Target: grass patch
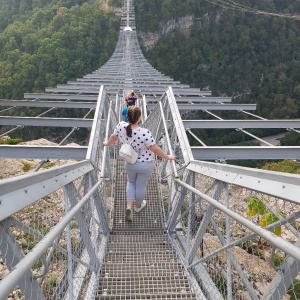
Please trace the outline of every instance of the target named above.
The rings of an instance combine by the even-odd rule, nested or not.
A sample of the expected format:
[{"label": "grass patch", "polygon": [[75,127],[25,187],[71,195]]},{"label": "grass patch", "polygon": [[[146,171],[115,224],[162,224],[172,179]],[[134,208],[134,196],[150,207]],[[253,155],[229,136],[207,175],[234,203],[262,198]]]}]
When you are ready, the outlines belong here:
[{"label": "grass patch", "polygon": [[224,300],[227,296],[227,282],[225,278],[220,275],[217,275],[212,278],[217,288],[224,298]]},{"label": "grass patch", "polygon": [[291,300],[296,300],[300,299],[300,280],[296,280],[298,279],[294,280],[288,292],[288,293],[291,297]]},{"label": "grass patch", "polygon": [[15,139],[11,138],[7,137],[8,138],[4,138],[0,139],[0,144],[5,145],[15,145],[20,143],[24,141],[20,138],[13,138]]},{"label": "grass patch", "polygon": [[45,290],[46,291],[48,295],[53,296],[55,289],[57,286],[59,282],[59,277],[55,274],[50,274],[48,278],[47,277],[43,283],[43,290]]},{"label": "grass patch", "polygon": [[77,221],[76,220],[72,220],[69,225],[70,225],[70,229],[73,229],[78,227]]},{"label": "grass patch", "polygon": [[32,165],[29,163],[25,161],[21,161],[21,162],[23,165],[22,170],[25,172],[27,172],[31,170],[32,169]]},{"label": "grass patch", "polygon": [[34,264],[33,269],[39,269],[43,266],[43,262],[42,259],[38,259],[38,261]]},{"label": "grass patch", "polygon": [[285,258],[277,255],[274,255],[273,260],[273,262],[274,266],[279,267],[281,265]]},{"label": "grass patch", "polygon": [[43,164],[42,168],[47,169],[48,169],[52,167],[56,165],[55,164],[54,162],[49,162],[44,164]]}]

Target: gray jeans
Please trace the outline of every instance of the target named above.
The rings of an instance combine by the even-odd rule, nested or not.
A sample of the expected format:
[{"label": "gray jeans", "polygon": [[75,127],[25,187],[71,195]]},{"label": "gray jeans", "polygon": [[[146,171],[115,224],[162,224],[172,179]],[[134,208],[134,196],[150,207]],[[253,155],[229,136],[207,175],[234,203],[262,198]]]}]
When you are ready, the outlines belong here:
[{"label": "gray jeans", "polygon": [[155,160],[148,162],[137,162],[133,164],[125,163],[125,170],[127,174],[127,187],[126,189],[127,201],[130,202],[134,201],[140,205],[145,196],[147,182],[153,171],[155,166]]}]

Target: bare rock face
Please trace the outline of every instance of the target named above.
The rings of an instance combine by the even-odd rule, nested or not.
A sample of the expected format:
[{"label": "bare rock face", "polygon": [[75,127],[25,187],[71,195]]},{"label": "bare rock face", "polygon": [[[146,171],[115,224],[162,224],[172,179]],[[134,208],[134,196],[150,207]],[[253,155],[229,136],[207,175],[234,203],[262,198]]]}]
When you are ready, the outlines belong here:
[{"label": "bare rock face", "polygon": [[59,144],[46,140],[48,139],[41,138],[41,139],[29,141],[20,143],[20,145],[28,145],[45,146],[56,146]]},{"label": "bare rock face", "polygon": [[10,178],[19,175],[24,174],[23,169],[23,165],[19,160],[13,159],[0,159],[0,179]]},{"label": "bare rock face", "polygon": [[139,32],[138,34],[141,39],[143,46],[148,50],[152,49],[161,37],[171,32],[176,29],[180,29],[183,33],[188,34],[191,27],[194,21],[194,17],[193,15],[190,15],[183,17],[176,20],[171,20],[167,22],[163,23],[160,24],[160,28],[158,31],[154,32]]}]

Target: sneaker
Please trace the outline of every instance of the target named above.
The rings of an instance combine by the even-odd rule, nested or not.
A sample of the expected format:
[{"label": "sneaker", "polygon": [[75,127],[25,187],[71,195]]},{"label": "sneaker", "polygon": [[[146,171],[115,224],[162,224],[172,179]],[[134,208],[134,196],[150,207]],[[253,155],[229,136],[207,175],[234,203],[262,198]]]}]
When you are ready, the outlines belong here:
[{"label": "sneaker", "polygon": [[125,215],[125,220],[129,222],[133,221],[132,220],[131,215],[132,211],[130,207],[127,207]]},{"label": "sneaker", "polygon": [[146,200],[143,200],[140,207],[138,208],[134,207],[135,212],[137,212],[137,213],[141,211],[146,205]]}]

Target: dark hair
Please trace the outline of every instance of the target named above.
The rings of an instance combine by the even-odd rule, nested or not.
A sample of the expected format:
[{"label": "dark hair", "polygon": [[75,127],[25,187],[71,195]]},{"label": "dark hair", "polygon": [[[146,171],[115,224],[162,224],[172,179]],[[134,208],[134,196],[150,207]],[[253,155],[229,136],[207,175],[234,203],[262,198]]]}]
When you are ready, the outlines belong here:
[{"label": "dark hair", "polygon": [[132,100],[128,100],[127,102],[127,106],[132,106],[134,104]]},{"label": "dark hair", "polygon": [[129,108],[128,106],[127,117],[129,124],[126,128],[126,130],[127,136],[132,137],[132,130],[131,125],[136,123],[141,115],[141,109],[139,107],[135,106],[130,106]]}]

